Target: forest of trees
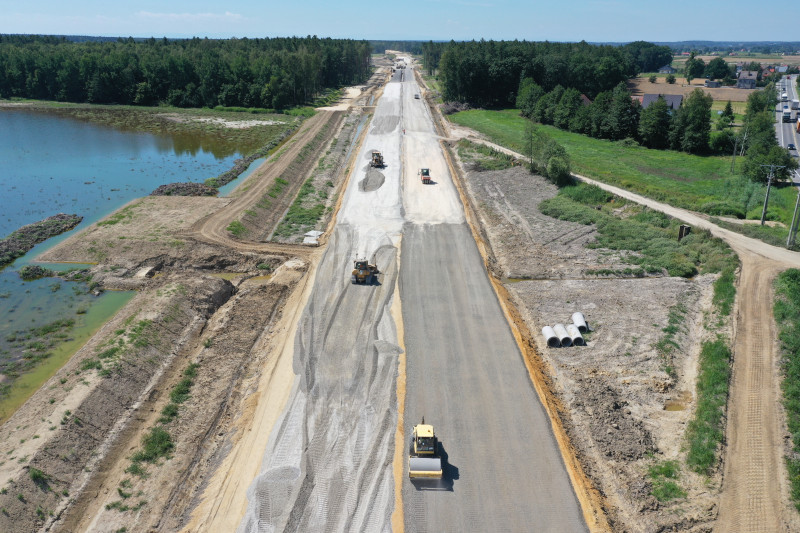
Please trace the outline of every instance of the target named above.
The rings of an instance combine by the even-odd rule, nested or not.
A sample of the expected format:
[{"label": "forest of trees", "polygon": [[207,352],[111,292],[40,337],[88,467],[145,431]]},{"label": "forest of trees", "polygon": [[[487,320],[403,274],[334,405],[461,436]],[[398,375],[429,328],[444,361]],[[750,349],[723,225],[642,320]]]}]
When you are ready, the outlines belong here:
[{"label": "forest of trees", "polygon": [[575,89],[591,98],[615,86],[642,71],[653,70],[670,62],[672,57],[669,48],[640,41],[621,46],[591,45],[585,42],[575,43],[561,43],[514,41],[488,41],[454,42],[445,43],[428,42],[422,45],[423,61],[428,72],[439,74],[444,100],[466,102],[474,106],[489,107],[503,107],[515,104],[520,80],[530,78],[547,92],[558,86]]},{"label": "forest of trees", "polygon": [[366,41],[324,39],[316,37],[212,40],[195,38],[178,40],[158,39],[120,39],[114,42],[70,42],[63,38],[0,35],[0,98],[19,97],[62,101],[110,104],[154,105],[162,103],[180,107],[214,107],[218,105],[281,109],[309,102],[324,89],[365,82],[370,74],[370,44]]}]

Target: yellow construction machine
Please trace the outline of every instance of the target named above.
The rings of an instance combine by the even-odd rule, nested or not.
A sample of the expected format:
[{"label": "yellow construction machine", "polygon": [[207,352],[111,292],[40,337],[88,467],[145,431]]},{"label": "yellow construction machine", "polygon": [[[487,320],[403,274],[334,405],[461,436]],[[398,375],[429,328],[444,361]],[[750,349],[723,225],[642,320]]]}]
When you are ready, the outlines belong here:
[{"label": "yellow construction machine", "polygon": [[437,439],[432,425],[426,425],[423,416],[421,424],[414,425],[409,453],[408,473],[411,479],[417,478],[438,479],[442,478],[443,473],[441,459],[439,452]]},{"label": "yellow construction machine", "polygon": [[384,162],[383,157],[380,151],[373,150],[371,154],[371,158],[370,165],[373,167],[384,168]]},{"label": "yellow construction machine", "polygon": [[376,265],[367,263],[369,262],[365,259],[358,259],[354,261],[354,268],[352,272],[351,279],[352,283],[356,284],[363,283],[361,284],[371,285],[377,278],[379,271]]}]

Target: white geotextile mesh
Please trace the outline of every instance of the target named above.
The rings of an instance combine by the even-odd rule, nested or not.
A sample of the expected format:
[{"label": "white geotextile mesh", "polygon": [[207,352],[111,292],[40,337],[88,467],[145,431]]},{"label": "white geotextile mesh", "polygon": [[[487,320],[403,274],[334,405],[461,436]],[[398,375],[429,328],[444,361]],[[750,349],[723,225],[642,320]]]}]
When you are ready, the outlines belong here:
[{"label": "white geotextile mesh", "polygon": [[[390,531],[394,499],[392,460],[395,428],[397,423],[395,388],[398,349],[395,332],[388,310],[396,274],[395,249],[385,245],[378,253],[382,285],[373,287],[345,286],[315,290],[301,319],[295,344],[295,370],[300,372],[285,411],[273,431],[262,462],[262,469],[247,491],[248,507],[238,533],[293,531]],[[348,280],[338,254],[348,254],[352,247],[342,245],[353,233],[336,231],[316,278],[319,284],[334,261],[344,279]]]}]

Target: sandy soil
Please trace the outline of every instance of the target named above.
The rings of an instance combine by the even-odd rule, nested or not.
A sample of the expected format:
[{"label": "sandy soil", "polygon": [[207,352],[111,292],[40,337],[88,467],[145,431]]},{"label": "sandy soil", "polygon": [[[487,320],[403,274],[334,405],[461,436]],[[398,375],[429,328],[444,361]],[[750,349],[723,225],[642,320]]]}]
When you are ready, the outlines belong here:
[{"label": "sandy soil", "polygon": [[286,121],[272,120],[260,120],[256,119],[248,120],[228,120],[220,118],[208,117],[192,117],[185,115],[173,113],[165,113],[160,115],[170,121],[177,122],[203,122],[221,126],[232,129],[246,129],[254,126],[258,126],[282,124],[286,124]]}]

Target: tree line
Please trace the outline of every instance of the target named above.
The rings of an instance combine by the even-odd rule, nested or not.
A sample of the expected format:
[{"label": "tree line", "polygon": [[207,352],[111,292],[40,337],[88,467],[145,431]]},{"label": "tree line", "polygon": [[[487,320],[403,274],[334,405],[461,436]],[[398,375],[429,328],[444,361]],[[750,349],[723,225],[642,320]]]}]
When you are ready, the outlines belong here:
[{"label": "tree line", "polygon": [[639,41],[622,46],[594,45],[586,43],[562,43],[515,41],[481,41],[440,43],[428,42],[422,45],[423,61],[428,72],[437,74],[442,87],[443,97],[446,101],[459,101],[482,107],[503,107],[515,104],[520,79],[530,78],[547,92],[558,86],[573,88],[591,97],[612,88],[643,70],[656,69],[671,61],[670,49]]},{"label": "tree line", "polygon": [[167,104],[179,107],[201,107],[230,106],[281,109],[309,102],[324,89],[365,82],[370,74],[370,44],[366,41],[307,37],[215,40],[198,38],[174,40],[152,38],[139,42],[131,38],[108,42],[70,42],[62,38],[0,35],[0,98],[18,97],[82,103],[148,105]]},{"label": "tree line", "polygon": [[651,148],[664,149],[668,148],[693,153],[705,153],[709,151],[711,129],[710,118],[712,98],[698,89],[689,95],[678,110],[671,110],[662,97],[643,110],[638,100],[632,98],[624,83],[620,83],[611,90],[599,93],[593,101],[584,98],[577,89],[558,86],[548,93],[531,78],[522,79],[516,105],[522,115],[540,123],[553,125],[561,129],[603,139],[616,140],[631,139]]}]

